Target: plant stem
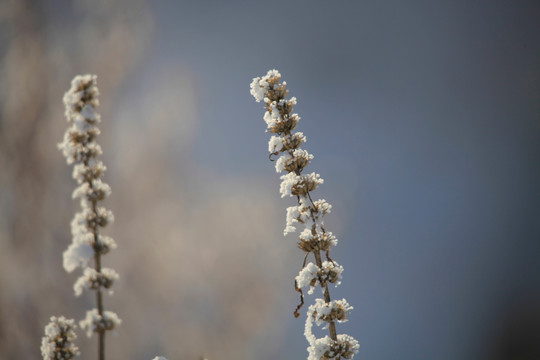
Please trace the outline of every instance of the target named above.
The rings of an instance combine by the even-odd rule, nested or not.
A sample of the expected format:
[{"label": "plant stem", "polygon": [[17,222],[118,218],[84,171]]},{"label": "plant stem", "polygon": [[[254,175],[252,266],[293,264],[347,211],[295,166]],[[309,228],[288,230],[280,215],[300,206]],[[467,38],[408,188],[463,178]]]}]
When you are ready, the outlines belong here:
[{"label": "plant stem", "polygon": [[[329,323],[329,335],[332,340],[337,341],[337,332],[335,323],[332,319]],[[319,250],[314,250],[313,253],[315,258],[316,264],[319,269],[322,269],[322,262],[320,252]],[[331,301],[330,295],[328,287],[328,284],[326,284],[323,289],[323,293],[324,299],[326,303],[330,303]],[[312,205],[314,205],[312,198],[308,190],[306,194]],[[301,170],[296,169],[295,173],[299,176],[301,175]],[[288,150],[289,154],[293,156],[292,150]],[[310,215],[315,223],[315,219],[313,214]],[[285,136],[290,135],[290,131],[285,133]],[[299,199],[297,196],[298,203],[301,204]],[[311,231],[316,231],[315,229]]]},{"label": "plant stem", "polygon": [[[337,341],[337,333],[335,323],[333,320],[329,322],[329,333],[332,340]],[[321,270],[322,268],[322,264],[320,252],[319,250],[313,252],[315,257],[316,264]],[[330,303],[332,301],[331,300],[328,288],[328,284],[327,283],[324,287],[324,299],[326,303]]]},{"label": "plant stem", "polygon": [[[99,246],[99,238],[98,227],[97,223],[93,229],[94,241],[94,262],[96,272],[101,273],[101,256]],[[105,360],[105,330],[101,329],[98,333],[98,360]],[[100,286],[96,290],[96,298],[98,313],[101,319],[103,319],[103,314],[104,310],[102,292]],[[92,203],[92,208],[95,215],[97,216],[97,201],[93,200]],[[92,181],[89,181],[90,188],[93,188],[93,184]]]},{"label": "plant stem", "polygon": [[[98,331],[98,360],[105,360],[105,330]],[[96,291],[96,297],[98,312],[101,318],[103,319],[103,302],[102,293],[100,287]],[[94,260],[95,258],[95,269],[97,272],[101,272],[101,261],[99,253],[95,253]],[[96,239],[98,234],[95,234]]]}]

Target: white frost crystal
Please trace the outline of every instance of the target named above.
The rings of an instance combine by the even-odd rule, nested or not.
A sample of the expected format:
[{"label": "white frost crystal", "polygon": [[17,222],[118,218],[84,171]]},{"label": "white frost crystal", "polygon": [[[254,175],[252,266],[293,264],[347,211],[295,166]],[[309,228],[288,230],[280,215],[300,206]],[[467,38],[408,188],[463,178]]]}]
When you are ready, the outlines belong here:
[{"label": "white frost crystal", "polygon": [[309,354],[308,360],[332,360],[351,359],[358,353],[359,345],[355,339],[348,335],[344,334],[337,335],[337,341],[332,340],[329,336],[325,336],[324,338],[316,339],[311,343],[307,350]]},{"label": "white frost crystal", "polygon": [[[310,306],[308,312],[308,316],[312,316],[315,321],[316,325],[320,326],[325,322],[327,323],[331,321],[346,322],[349,314],[353,307],[349,305],[345,299],[339,300],[334,300],[328,303],[325,300],[318,298],[314,304]],[[326,323],[325,328],[329,325]]]},{"label": "white frost crystal", "polygon": [[81,329],[86,329],[87,335],[90,338],[93,332],[100,332],[108,330],[112,330],[122,323],[122,321],[117,315],[117,314],[111,311],[104,311],[102,316],[100,316],[97,309],[87,311],[85,319],[79,322]]},{"label": "white frost crystal", "polygon": [[320,184],[324,183],[324,181],[319,174],[314,173],[298,175],[294,171],[280,177],[282,181],[280,187],[280,192],[282,198],[286,196],[304,196],[308,193],[316,189]]},{"label": "white frost crystal", "polygon": [[271,153],[280,152],[283,146],[283,138],[279,136],[274,136],[273,134],[270,139],[268,145],[268,151]]},{"label": "white frost crystal", "polygon": [[303,169],[309,162],[309,161],[313,159],[313,155],[309,154],[306,150],[298,149],[293,150],[295,151],[283,153],[278,159],[275,166],[276,172],[281,173],[284,169],[288,172],[294,172],[299,169]]},{"label": "white frost crystal", "polygon": [[304,288],[310,286],[308,293],[312,294],[316,284],[319,270],[320,270],[314,263],[310,262],[300,271],[299,275],[295,278],[298,288]]},{"label": "white frost crystal", "polygon": [[292,187],[299,183],[300,177],[300,176],[295,173],[292,172],[285,175],[283,175],[279,178],[282,180],[280,187],[280,193],[282,198],[288,195],[288,196],[292,196]]},{"label": "white frost crystal", "polygon": [[322,268],[317,267],[314,263],[310,262],[303,268],[295,279],[297,284],[298,288],[305,288],[309,286],[308,294],[312,294],[316,286],[321,286],[323,289],[328,283],[332,283],[337,287],[341,282],[341,275],[343,271],[343,267],[336,262],[326,261],[322,263]]},{"label": "white frost crystal", "polygon": [[280,114],[278,108],[277,109],[278,104],[274,102],[274,103],[271,104],[269,111],[265,112],[264,116],[264,120],[267,124],[268,128],[269,128],[276,125],[281,119]]},{"label": "white frost crystal", "polygon": [[275,70],[269,70],[266,75],[262,77],[258,77],[254,78],[250,86],[250,92],[257,102],[259,102],[265,98],[265,94],[269,87],[268,80],[273,77],[281,78],[279,71]]},{"label": "white frost crystal", "polygon": [[288,153],[284,153],[284,154],[280,156],[276,162],[275,168],[276,170],[276,172],[281,173],[284,169],[285,165],[293,159],[293,157],[292,155]]},{"label": "white frost crystal", "polygon": [[45,328],[45,335],[42,339],[41,348],[41,353],[44,360],[69,360],[80,354],[78,348],[73,342],[77,337],[74,331],[76,327],[73,319],[67,319],[63,316],[57,317],[50,317],[50,323]]},{"label": "white frost crystal", "polygon": [[[84,290],[92,289],[96,290],[101,287],[106,289],[110,289],[114,282],[120,276],[112,269],[106,268],[102,268],[101,272],[97,272],[97,271],[91,268],[85,268],[82,276],[78,279],[74,285],[74,291],[76,296],[80,296]],[[109,290],[109,293],[112,294],[112,290]]]},{"label": "white frost crystal", "polygon": [[69,246],[63,253],[63,266],[65,270],[69,273],[76,269],[78,267],[86,267],[89,261],[94,255],[94,251],[91,245],[83,242],[72,242]]},{"label": "white frost crystal", "polygon": [[284,235],[286,235],[289,233],[296,231],[296,227],[293,225],[300,220],[298,220],[300,215],[299,210],[299,206],[292,206],[287,208],[286,222],[286,226],[284,230]]}]

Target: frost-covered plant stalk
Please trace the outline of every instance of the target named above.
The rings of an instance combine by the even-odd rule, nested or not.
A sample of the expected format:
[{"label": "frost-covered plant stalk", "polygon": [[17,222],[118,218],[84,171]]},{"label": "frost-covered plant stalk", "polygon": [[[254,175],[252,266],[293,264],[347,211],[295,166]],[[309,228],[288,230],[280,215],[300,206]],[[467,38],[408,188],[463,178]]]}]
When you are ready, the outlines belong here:
[{"label": "frost-covered plant stalk", "polygon": [[[101,179],[106,168],[98,158],[102,153],[101,148],[95,141],[100,132],[96,125],[100,122],[100,116],[95,109],[99,104],[97,97],[99,93],[95,75],[83,75],[74,77],[71,83],[71,88],[64,94],[65,115],[70,126],[66,131],[62,142],[57,147],[63,152],[68,164],[74,164],[73,177],[79,185],[73,192],[73,199],[80,199],[81,211],[77,213],[71,223],[72,242],[63,255],[63,266],[68,273],[79,267],[83,269],[83,274],[74,284],[75,295],[80,296],[84,290],[94,290],[96,297],[97,308],[88,311],[84,320],[80,321],[81,328],[86,330],[89,338],[95,331],[98,335],[98,360],[105,360],[105,331],[113,329],[122,322],[114,312],[104,310],[103,292],[106,288],[112,294],[111,288],[118,275],[114,270],[102,266],[102,257],[117,246],[112,238],[102,235],[100,230],[113,221],[113,213],[98,204],[112,193],[110,187]],[[89,267],[89,262],[93,257],[93,267]]]},{"label": "frost-covered plant stalk", "polygon": [[[336,323],[345,322],[352,307],[344,300],[330,300],[329,284],[339,285],[344,268],[330,258],[330,249],[339,242],[331,232],[326,231],[322,218],[331,211],[331,206],[323,199],[313,200],[311,194],[324,180],[314,172],[307,174],[301,173],[314,156],[299,147],[307,140],[302,132],[292,132],[300,118],[292,111],[297,98],[284,99],[287,95],[286,82],[280,82],[281,74],[275,70],[270,70],[265,76],[254,78],[251,84],[251,93],[257,102],[264,101],[265,109],[264,119],[267,125],[267,132],[272,133],[268,149],[271,156],[278,156],[275,166],[277,173],[287,173],[281,176],[280,197],[290,196],[296,198],[297,205],[288,207],[284,235],[295,231],[299,223],[304,229],[300,232],[298,246],[305,254],[303,267],[295,281],[295,286],[301,297],[301,301],[294,313],[295,317],[299,316],[298,311],[303,304],[303,294],[302,289],[307,288],[310,295],[317,286],[322,290],[323,298],[319,298],[308,308],[305,330],[305,336],[309,343],[307,360],[352,359],[359,349],[358,342],[349,335],[337,334]],[[328,330],[329,335],[317,339],[312,330],[313,323]],[[315,262],[305,263],[311,254]]]},{"label": "frost-covered plant stalk", "polygon": [[62,316],[58,318],[54,316],[50,318],[50,323],[45,328],[45,335],[42,339],[41,352],[44,360],[69,360],[80,354],[78,348],[73,342],[77,337],[74,331],[76,327],[73,319],[67,319]]}]

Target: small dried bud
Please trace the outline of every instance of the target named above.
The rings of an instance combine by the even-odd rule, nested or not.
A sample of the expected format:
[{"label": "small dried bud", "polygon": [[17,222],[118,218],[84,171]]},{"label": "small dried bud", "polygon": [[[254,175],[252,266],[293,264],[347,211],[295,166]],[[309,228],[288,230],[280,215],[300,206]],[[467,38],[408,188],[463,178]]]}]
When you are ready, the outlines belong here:
[{"label": "small dried bud", "polygon": [[304,141],[305,143],[306,139],[302,132],[296,132],[296,133],[285,136],[283,136],[282,147],[279,151],[296,150]]}]

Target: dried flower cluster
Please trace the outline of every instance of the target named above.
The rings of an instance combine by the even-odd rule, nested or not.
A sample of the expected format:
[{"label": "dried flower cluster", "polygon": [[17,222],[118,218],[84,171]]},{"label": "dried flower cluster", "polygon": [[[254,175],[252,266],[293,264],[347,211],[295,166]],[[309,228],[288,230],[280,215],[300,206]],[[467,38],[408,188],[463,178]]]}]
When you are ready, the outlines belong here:
[{"label": "dried flower cluster", "polygon": [[[107,289],[112,293],[111,287],[119,275],[112,269],[101,267],[101,257],[116,247],[115,241],[111,238],[100,233],[100,229],[106,226],[114,220],[113,215],[111,211],[98,204],[111,194],[110,186],[101,180],[106,168],[98,158],[102,152],[100,146],[95,141],[100,132],[96,125],[100,122],[100,116],[95,110],[99,103],[97,97],[99,93],[96,83],[96,75],[76,76],[72,81],[71,88],[64,94],[65,116],[71,125],[66,131],[62,143],[58,144],[59,149],[63,152],[68,164],[74,164],[73,177],[79,185],[73,192],[73,199],[80,199],[81,211],[77,213],[71,223],[72,242],[63,255],[63,264],[66,271],[71,272],[78,267],[83,268],[83,274],[74,285],[75,296],[80,296],[84,290],[94,290],[96,294],[97,308],[87,312],[86,318],[80,322],[81,328],[86,329],[89,337],[95,331],[99,336],[99,349],[100,359],[104,359],[104,341],[105,331],[113,329],[122,322],[114,312],[104,311],[103,306],[102,290]],[[94,268],[87,266],[92,257],[94,261]]]},{"label": "dried flower cluster", "polygon": [[41,348],[41,352],[44,360],[69,360],[80,354],[78,348],[73,342],[77,337],[74,331],[76,327],[73,319],[67,319],[62,316],[58,318],[54,316],[50,318],[50,323],[45,328],[45,335],[42,339]]},{"label": "dried flower cluster", "polygon": [[[301,302],[294,314],[299,317],[298,310],[303,304],[302,288],[309,288],[308,293],[311,294],[316,286],[321,287],[323,298],[316,299],[314,304],[309,307],[305,329],[305,335],[309,343],[307,360],[351,359],[358,351],[359,346],[357,341],[348,335],[337,335],[335,322],[345,322],[352,307],[345,300],[331,301],[328,284],[339,285],[343,268],[329,257],[330,248],[337,245],[337,240],[333,234],[325,230],[323,217],[331,211],[331,205],[322,199],[313,201],[310,193],[323,183],[323,179],[316,173],[303,174],[302,171],[314,157],[305,150],[299,148],[307,139],[301,132],[292,132],[301,118],[292,111],[297,98],[284,99],[287,95],[286,82],[280,82],[281,76],[277,70],[270,70],[265,76],[254,78],[251,84],[251,93],[257,102],[264,101],[265,107],[264,121],[267,125],[267,131],[273,134],[270,139],[268,149],[271,156],[278,156],[275,166],[277,173],[286,172],[281,178],[280,197],[290,196],[297,198],[297,205],[288,207],[284,235],[296,231],[297,224],[302,224],[305,228],[300,232],[298,247],[306,253],[303,267],[295,281],[297,291],[301,293]],[[318,326],[322,325],[329,330],[329,335],[318,339],[312,332],[313,321]],[[313,254],[315,262],[305,263],[310,254]],[[323,262],[321,252],[327,260]]]}]

